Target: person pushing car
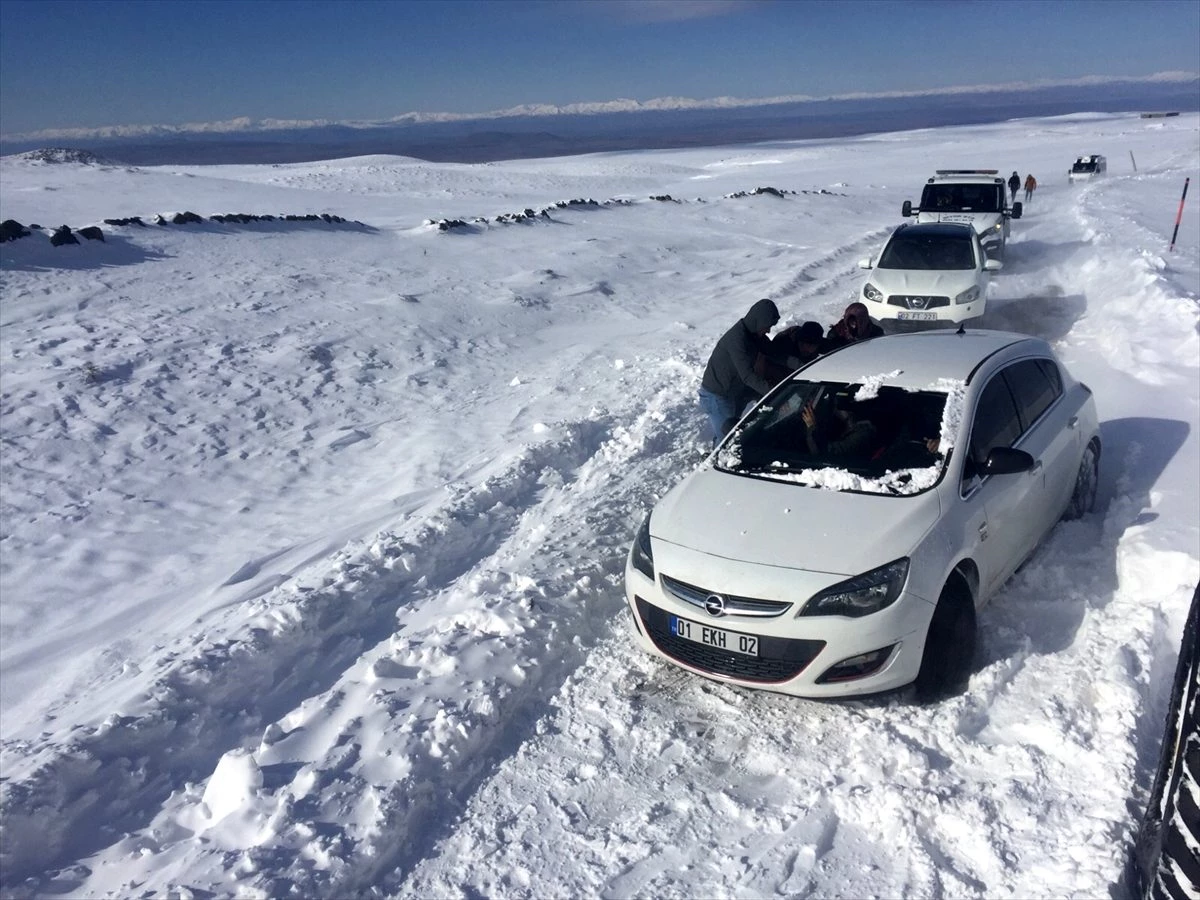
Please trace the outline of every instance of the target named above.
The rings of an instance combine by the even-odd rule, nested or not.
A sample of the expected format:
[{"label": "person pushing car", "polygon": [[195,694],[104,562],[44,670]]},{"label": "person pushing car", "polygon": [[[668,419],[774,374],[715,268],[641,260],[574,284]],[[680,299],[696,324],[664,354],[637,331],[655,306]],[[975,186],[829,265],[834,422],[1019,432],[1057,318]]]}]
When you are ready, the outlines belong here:
[{"label": "person pushing car", "polygon": [[755,302],[746,314],[719,339],[707,363],[699,391],[700,404],[711,425],[714,445],[730,430],[747,403],[768,393],[774,385],[755,369],[760,356],[775,357],[767,334],[780,320],[778,308],[772,300],[763,298]]}]

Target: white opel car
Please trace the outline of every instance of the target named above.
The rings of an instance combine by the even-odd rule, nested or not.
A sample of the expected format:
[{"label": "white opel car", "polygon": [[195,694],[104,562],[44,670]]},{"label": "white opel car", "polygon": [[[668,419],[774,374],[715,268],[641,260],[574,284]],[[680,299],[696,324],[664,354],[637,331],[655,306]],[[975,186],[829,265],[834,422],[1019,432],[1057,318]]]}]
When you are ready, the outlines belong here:
[{"label": "white opel car", "polygon": [[1022,335],[959,329],[886,336],[846,346],[801,368],[750,409],[702,466],[666,494],[645,518],[628,557],[624,582],[637,640],[647,650],[701,676],[815,699],[875,693],[915,684],[917,697],[929,700],[959,690],[969,676],[975,642],[976,614],[1062,517],[1081,517],[1094,506],[1101,446],[1092,391],[1070,376],[1044,341]]},{"label": "white opel car", "polygon": [[995,169],[958,169],[954,170],[939,170],[926,181],[918,206],[914,207],[909,200],[903,203],[901,213],[906,218],[914,215],[918,224],[937,223],[969,224],[976,232],[989,255],[995,258],[1002,258],[1010,230],[1010,220],[1021,218],[1023,210],[1022,202],[1008,203],[1005,180]]},{"label": "white opel car", "polygon": [[872,271],[859,293],[873,319],[912,322],[960,322],[981,316],[985,310],[987,293],[992,273],[1002,268],[1002,262],[987,257],[976,234],[969,226],[960,224],[902,225],[893,232],[877,258],[859,260],[858,267]]}]

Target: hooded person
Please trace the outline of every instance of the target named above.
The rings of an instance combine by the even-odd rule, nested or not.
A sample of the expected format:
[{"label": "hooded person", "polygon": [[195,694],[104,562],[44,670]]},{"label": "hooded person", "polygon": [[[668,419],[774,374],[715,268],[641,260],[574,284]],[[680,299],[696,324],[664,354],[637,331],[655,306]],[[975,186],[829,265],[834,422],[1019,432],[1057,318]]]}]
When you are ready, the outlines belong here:
[{"label": "hooded person", "polygon": [[830,326],[825,342],[825,352],[859,341],[882,336],[884,332],[881,326],[871,320],[867,307],[862,302],[854,302],[847,306],[840,321]]},{"label": "hooded person", "polygon": [[777,356],[766,334],[778,323],[780,316],[775,303],[769,299],[761,299],[754,303],[746,314],[719,339],[706,366],[699,391],[700,404],[711,424],[714,444],[725,435],[736,421],[746,404],[766,394],[774,385],[768,378],[756,371],[756,363],[761,369],[760,355],[774,360]]},{"label": "hooded person", "polygon": [[777,382],[801,366],[815,359],[825,351],[825,330],[817,321],[807,321],[799,325],[793,325],[781,330],[770,339],[772,349],[782,363],[782,371],[777,367],[770,367],[775,371],[767,373],[768,379]]},{"label": "hooded person", "polygon": [[1012,201],[1015,201],[1017,193],[1020,188],[1022,183],[1018,172],[1014,170],[1008,181],[1008,186],[1010,190]]}]

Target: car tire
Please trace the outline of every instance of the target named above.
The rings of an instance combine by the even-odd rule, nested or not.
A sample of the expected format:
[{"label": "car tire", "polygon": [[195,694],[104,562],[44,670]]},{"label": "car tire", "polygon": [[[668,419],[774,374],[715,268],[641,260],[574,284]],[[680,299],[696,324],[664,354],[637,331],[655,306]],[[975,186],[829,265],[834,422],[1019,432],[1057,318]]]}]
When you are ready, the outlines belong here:
[{"label": "car tire", "polygon": [[918,702],[935,702],[962,692],[968,684],[976,649],[976,621],[974,605],[970,592],[960,578],[955,577],[946,585],[939,599],[930,622],[920,668],[914,684],[915,696]]},{"label": "car tire", "polygon": [[1064,519],[1071,520],[1078,519],[1094,510],[1098,488],[1099,464],[1099,446],[1093,439],[1084,451],[1073,489],[1063,516]]}]

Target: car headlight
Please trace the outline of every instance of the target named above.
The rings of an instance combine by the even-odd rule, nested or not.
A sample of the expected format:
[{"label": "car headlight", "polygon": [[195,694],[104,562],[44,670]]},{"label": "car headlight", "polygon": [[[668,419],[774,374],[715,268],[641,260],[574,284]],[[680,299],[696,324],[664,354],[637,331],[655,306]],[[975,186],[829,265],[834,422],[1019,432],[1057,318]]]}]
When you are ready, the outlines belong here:
[{"label": "car headlight", "polygon": [[864,286],[862,290],[862,294],[864,298],[873,302],[884,302],[884,294],[872,284],[868,282]]},{"label": "car headlight", "polygon": [[980,293],[978,285],[975,285],[955,296],[955,304],[964,304],[973,302],[978,299]]},{"label": "car headlight", "polygon": [[839,615],[850,617],[861,617],[880,611],[895,602],[904,586],[909,566],[909,558],[902,558],[871,571],[828,588],[815,595],[802,607],[797,616]]},{"label": "car headlight", "polygon": [[647,514],[638,531],[631,552],[632,561],[634,568],[653,581],[655,575],[649,528],[650,514]]}]

